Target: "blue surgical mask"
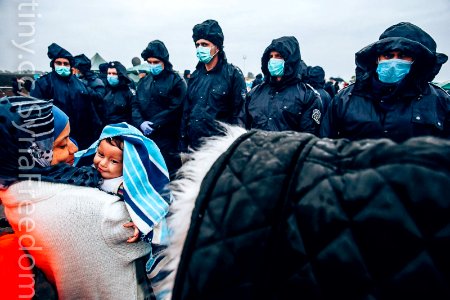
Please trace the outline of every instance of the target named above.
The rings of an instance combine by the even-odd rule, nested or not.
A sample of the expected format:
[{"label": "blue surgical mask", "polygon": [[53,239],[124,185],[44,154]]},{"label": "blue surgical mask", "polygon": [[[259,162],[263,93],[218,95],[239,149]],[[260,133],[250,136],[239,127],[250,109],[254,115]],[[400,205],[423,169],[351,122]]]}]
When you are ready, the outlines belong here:
[{"label": "blue surgical mask", "polygon": [[111,86],[115,86],[119,84],[119,80],[118,75],[107,75],[107,80],[108,82]]},{"label": "blue surgical mask", "polygon": [[149,64],[149,68],[150,72],[154,75],[158,75],[159,74],[163,71],[163,67],[161,63],[157,63],[159,64]]},{"label": "blue surgical mask", "polygon": [[272,76],[279,77],[283,76],[284,72],[284,65],[285,61],[282,59],[275,58],[271,58],[268,63],[268,70],[271,75]]},{"label": "blue surgical mask", "polygon": [[212,59],[217,53],[213,55],[210,54],[212,48],[199,46],[196,50],[196,55],[197,57],[201,62],[206,64],[210,62]]},{"label": "blue surgical mask", "polygon": [[55,69],[56,73],[60,75],[61,76],[66,77],[70,75],[71,73],[70,67],[68,66],[55,66]]},{"label": "blue surgical mask", "polygon": [[391,59],[379,61],[376,71],[378,75],[379,81],[386,83],[396,83],[402,80],[409,72],[411,68],[412,61],[408,61],[400,59]]}]

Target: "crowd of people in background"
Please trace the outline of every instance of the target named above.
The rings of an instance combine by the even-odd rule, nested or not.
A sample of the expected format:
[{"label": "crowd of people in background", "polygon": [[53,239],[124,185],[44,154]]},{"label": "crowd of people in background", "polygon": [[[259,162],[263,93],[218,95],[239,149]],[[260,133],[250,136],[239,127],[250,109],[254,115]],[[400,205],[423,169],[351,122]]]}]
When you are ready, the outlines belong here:
[{"label": "crowd of people in background", "polygon": [[[383,119],[378,126],[384,133],[373,134],[373,125],[368,125],[358,133],[351,128],[355,137],[384,137],[393,138],[391,126],[397,128],[395,121],[385,120],[380,111],[394,109],[393,105],[385,106],[395,98],[402,97],[403,93],[412,94],[407,98],[413,98],[429,89],[436,90],[435,86],[428,84],[437,73],[444,60],[443,54],[437,53],[435,43],[429,35],[413,24],[403,23],[395,25],[379,37],[382,41],[358,52],[356,74],[349,83],[338,77],[326,77],[325,70],[320,66],[307,66],[301,56],[298,43],[295,37],[281,37],[273,40],[263,54],[261,71],[247,89],[243,74],[238,67],[229,63],[223,50],[223,32],[215,20],[208,20],[194,28],[193,33],[199,62],[194,73],[185,70],[181,77],[169,61],[169,52],[162,41],[156,40],[151,42],[141,55],[144,63],[137,57],[132,58],[133,69],[127,71],[121,62],[115,61],[99,65],[99,72],[93,72],[88,58],[83,54],[74,56],[56,44],[50,45],[48,53],[53,71],[38,80],[31,87],[31,82],[22,83],[21,87],[32,96],[43,99],[52,99],[68,113],[73,123],[77,125],[71,133],[81,148],[87,148],[105,125],[121,122],[126,122],[142,130],[144,134],[155,140],[162,151],[173,177],[180,165],[180,153],[198,147],[202,137],[218,134],[216,121],[243,126],[248,129],[260,129],[272,131],[289,130],[312,133],[318,135],[321,127],[321,136],[338,137],[329,133],[332,129],[343,136],[343,129],[329,123],[332,117],[336,121],[336,111],[330,112],[329,117],[325,117],[333,98],[342,90],[355,97],[353,90],[369,98],[385,98],[380,108],[376,106],[374,119]],[[414,62],[406,79],[398,82],[385,81],[379,72],[384,63],[379,64],[385,56],[390,63],[406,55]],[[422,116],[419,121],[417,112],[409,126],[403,121],[402,125],[410,127],[408,136],[417,135],[412,131],[429,132],[435,130],[413,129],[424,122],[438,124],[435,135],[445,135],[446,117],[441,117],[437,120]],[[428,53],[419,51],[420,47],[405,44],[402,39],[410,39],[426,48],[433,57],[427,58]],[[431,62],[435,67],[428,67],[416,59],[437,60]],[[389,73],[399,66],[390,64],[385,72]],[[18,95],[17,78],[13,82],[14,92]],[[311,101],[310,90],[319,100]],[[81,123],[81,110],[86,121]],[[92,128],[91,133],[84,133],[86,128]],[[388,38],[394,40],[390,44],[384,41]],[[422,79],[420,74],[432,73]],[[67,66],[57,65],[66,60]],[[405,105],[412,109],[410,100]],[[344,119],[353,120],[348,114]],[[432,113],[437,116],[446,114]]]},{"label": "crowd of people in background", "polygon": [[[387,28],[376,41],[356,53],[356,71],[354,83],[348,84],[339,78],[326,79],[326,71],[320,66],[308,66],[301,57],[299,41],[293,36],[275,37],[261,54],[261,70],[248,92],[244,76],[239,67],[228,61],[224,49],[224,33],[216,20],[207,20],[194,26],[192,36],[199,62],[192,73],[187,69],[181,76],[170,61],[169,51],[162,40],[152,40],[143,48],[141,56],[145,64],[137,57],[133,58],[133,72],[128,71],[120,61],[113,61],[100,65],[99,72],[92,72],[90,60],[83,54],[75,55],[54,42],[47,47],[52,71],[38,78],[33,84],[26,82],[22,85],[38,106],[48,110],[47,102],[61,110],[70,122],[70,137],[64,146],[75,144],[67,153],[71,158],[41,164],[45,171],[56,163],[74,162],[75,149],[98,151],[100,157],[95,168],[100,171],[105,171],[100,161],[106,154],[99,150],[100,146],[118,148],[124,155],[110,160],[113,166],[124,163],[127,157],[134,157],[135,170],[157,188],[146,187],[164,204],[171,205],[170,197],[164,194],[161,182],[176,179],[178,171],[183,163],[183,154],[200,149],[206,138],[224,135],[223,124],[237,125],[247,130],[304,132],[322,138],[358,140],[387,138],[399,143],[413,137],[430,136],[446,139],[450,138],[450,96],[443,90],[430,83],[448,58],[445,54],[436,52],[436,43],[430,35],[414,24],[403,22]],[[148,237],[154,223],[139,213],[146,208],[134,198],[132,185],[139,180],[128,173],[132,168],[124,166],[123,174],[119,171],[117,177],[131,178],[125,189],[125,202],[133,221],[139,216],[144,224],[152,224],[147,231],[139,229],[134,236]],[[68,290],[75,293],[69,277],[56,271],[57,267],[45,261],[36,261],[60,295],[67,295]],[[110,299],[120,298],[124,293],[114,294],[121,282],[97,287],[86,281],[76,281],[75,285],[81,294],[92,296],[98,291]],[[58,177],[50,172],[51,182],[90,186],[86,179],[93,174],[79,171],[72,182],[61,180],[64,169],[58,169]],[[159,259],[157,251],[135,245],[126,261],[134,261],[145,255],[154,260]],[[122,140],[99,144],[106,138],[112,138],[111,131],[117,130]],[[4,173],[1,185],[6,188],[17,180]],[[32,153],[32,159],[43,161],[45,155],[38,151]],[[118,226],[116,231],[109,233],[112,240],[123,224],[111,222],[110,227]],[[120,273],[120,266],[107,264],[109,272]],[[153,164],[152,169],[140,164],[141,160],[147,162],[149,157]],[[162,156],[152,155],[150,140]],[[153,288],[162,300],[167,292]],[[138,298],[147,293],[140,289],[132,295]],[[112,193],[120,195],[122,180]],[[133,270],[127,267],[128,276],[138,277]],[[158,178],[150,178],[156,169],[161,173]],[[17,80],[13,83],[15,94],[19,95]],[[40,235],[38,239],[42,246],[48,242]],[[89,256],[107,255],[103,253],[85,253]],[[126,213],[119,209],[118,215],[121,220]],[[104,197],[109,206],[114,206],[111,199]],[[16,216],[11,205],[8,210],[11,216]],[[67,272],[76,271],[65,264]],[[20,226],[12,224],[14,229],[20,232]],[[11,217],[11,222],[20,222],[17,218]],[[43,151],[52,152],[48,145]],[[50,259],[47,255],[36,259]],[[89,278],[94,280],[95,274],[91,273]],[[158,280],[153,273],[151,280]],[[94,241],[95,245],[106,241]],[[83,273],[93,272],[86,268]],[[13,101],[7,105],[17,105]],[[98,249],[107,247],[103,244]],[[70,241],[72,237],[64,236]]]}]

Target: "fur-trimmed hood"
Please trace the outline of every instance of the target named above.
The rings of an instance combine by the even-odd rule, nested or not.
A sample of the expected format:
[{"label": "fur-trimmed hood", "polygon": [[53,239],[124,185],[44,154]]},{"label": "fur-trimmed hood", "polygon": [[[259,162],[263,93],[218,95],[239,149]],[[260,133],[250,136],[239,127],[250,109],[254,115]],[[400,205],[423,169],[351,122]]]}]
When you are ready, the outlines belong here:
[{"label": "fur-trimmed hood", "polygon": [[171,243],[166,255],[170,258],[170,262],[163,270],[171,273],[159,284],[158,289],[171,291],[166,299],[170,299],[172,289],[173,289],[178,267],[186,238],[191,222],[191,217],[197,197],[200,191],[201,183],[213,165],[226,149],[228,149],[237,138],[246,132],[243,128],[236,126],[229,126],[222,124],[226,130],[226,136],[215,136],[208,138],[200,150],[185,155],[184,160],[187,160],[177,174],[177,179],[171,182],[169,187],[175,200],[170,207],[170,216],[168,219],[168,223],[172,232]]}]

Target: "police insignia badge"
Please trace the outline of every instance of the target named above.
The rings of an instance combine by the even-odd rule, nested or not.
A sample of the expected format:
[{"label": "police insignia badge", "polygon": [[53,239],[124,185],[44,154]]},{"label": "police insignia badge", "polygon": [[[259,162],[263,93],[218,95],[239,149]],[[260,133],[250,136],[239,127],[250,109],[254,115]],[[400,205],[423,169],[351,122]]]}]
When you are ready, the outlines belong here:
[{"label": "police insignia badge", "polygon": [[312,119],[318,124],[320,124],[321,114],[320,110],[318,109],[314,109],[312,113]]}]

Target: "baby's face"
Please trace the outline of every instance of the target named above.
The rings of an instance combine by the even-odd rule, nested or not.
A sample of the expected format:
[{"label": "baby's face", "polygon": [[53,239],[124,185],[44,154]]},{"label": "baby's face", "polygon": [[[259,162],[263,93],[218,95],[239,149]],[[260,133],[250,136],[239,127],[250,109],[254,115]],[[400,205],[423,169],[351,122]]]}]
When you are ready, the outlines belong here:
[{"label": "baby's face", "polygon": [[102,140],[99,145],[93,161],[96,169],[100,172],[101,176],[105,179],[110,179],[122,176],[123,166],[123,152],[117,147],[110,144],[106,141]]}]

